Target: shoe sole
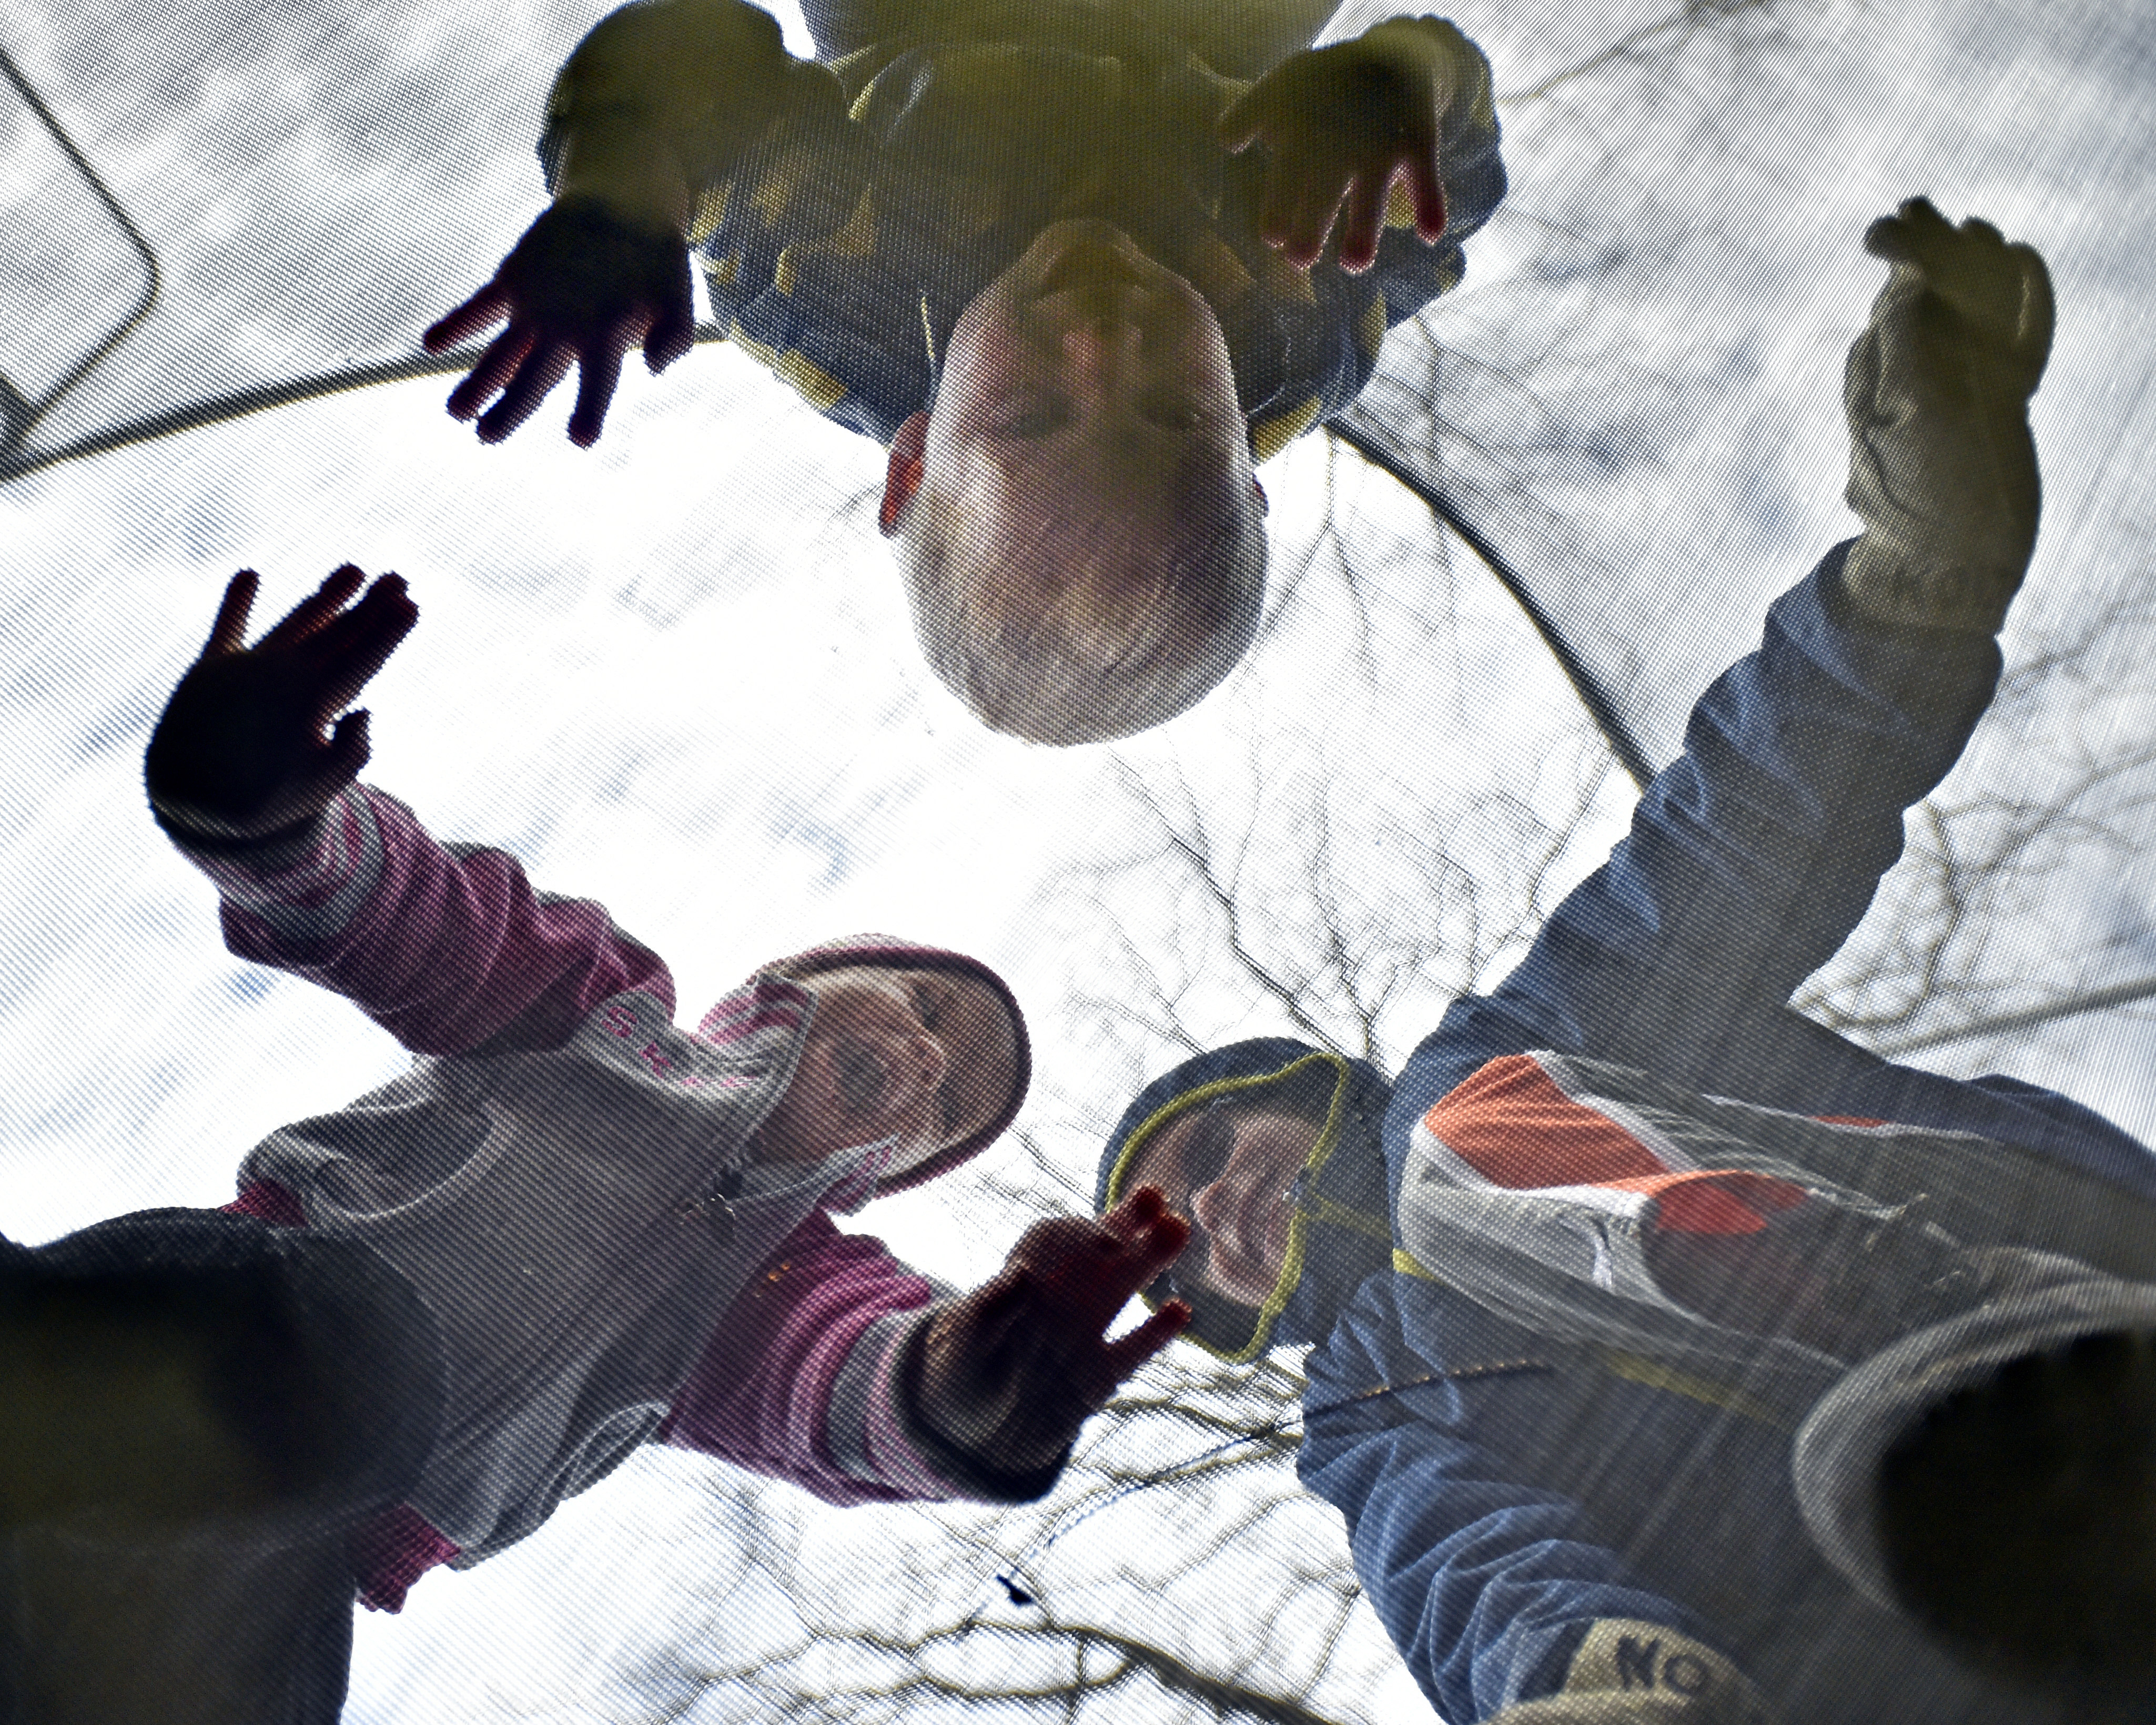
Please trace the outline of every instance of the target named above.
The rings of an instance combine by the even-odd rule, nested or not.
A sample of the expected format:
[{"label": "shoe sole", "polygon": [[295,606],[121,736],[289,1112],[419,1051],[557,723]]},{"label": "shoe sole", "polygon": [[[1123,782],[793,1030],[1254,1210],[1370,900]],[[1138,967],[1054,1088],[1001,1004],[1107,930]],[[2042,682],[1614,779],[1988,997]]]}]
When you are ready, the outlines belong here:
[{"label": "shoe sole", "polygon": [[1974,1661],[2024,1681],[2105,1694],[2156,1695],[2156,1332],[2133,1330],[2085,1335],[2056,1348],[2015,1358],[1939,1399],[1885,1455],[1877,1499],[1881,1556],[1897,1599],[1912,1615]]}]

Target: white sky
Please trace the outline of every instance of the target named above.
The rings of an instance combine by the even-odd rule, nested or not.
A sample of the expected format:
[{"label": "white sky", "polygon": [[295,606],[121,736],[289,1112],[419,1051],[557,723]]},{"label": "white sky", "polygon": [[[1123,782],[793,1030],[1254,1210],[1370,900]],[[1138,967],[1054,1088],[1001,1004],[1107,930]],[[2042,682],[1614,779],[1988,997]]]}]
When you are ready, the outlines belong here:
[{"label": "white sky", "polygon": [[[657,382],[632,371],[598,451],[565,444],[563,397],[508,445],[486,450],[441,413],[439,380],[334,398],[58,468],[0,490],[0,862],[15,891],[0,986],[0,1228],[33,1241],[129,1209],[226,1200],[238,1156],[270,1127],[334,1105],[398,1068],[398,1050],[342,1004],[223,954],[210,889],[165,847],[141,804],[140,748],[235,567],[263,571],[264,622],[344,559],[408,577],[423,622],[371,692],[378,782],[445,835],[503,842],[549,887],[592,894],[671,962],[686,1019],[758,962],[837,932],[877,927],[974,950],[1005,970],[1033,1012],[1043,1079],[1029,1123],[1082,1180],[1125,1074],[1108,1052],[1066,1039],[1059,1005],[1095,957],[1065,944],[1043,896],[1059,869],[1118,845],[1109,751],[1040,751],[982,732],[925,671],[871,517],[880,452],[816,419],[736,352],[704,347]],[[2044,543],[2009,646],[2024,662],[2085,614],[2148,600],[2155,404],[2148,251],[2156,49],[2146,8],[2052,5],[2037,36],[2009,4],[1790,4],[1713,26],[1671,58],[1613,64],[1507,117],[1514,199],[1470,252],[1471,288],[1430,323],[1448,354],[1435,403],[1466,434],[1445,459],[1466,483],[1527,485],[1485,521],[1524,561],[1572,570],[1567,596],[1628,684],[1659,755],[1705,677],[1749,641],[1764,602],[1842,534],[1840,360],[1881,273],[1856,246],[1865,221],[1918,189],[2036,242],[2052,262],[2062,321],[2036,419],[2049,487]],[[468,291],[537,205],[531,120],[556,60],[599,8],[531,0],[503,8],[74,8],[30,0],[0,30],[167,260],[164,309],[40,439],[242,383],[409,352],[418,326]],[[1351,804],[1501,785],[1548,803],[1561,795],[1577,711],[1516,614],[1388,481],[1341,459],[1339,521],[1373,568],[1385,630],[1374,684],[1356,680],[1344,584],[1322,567],[1288,624],[1216,698],[1120,757],[1230,793],[1250,734],[1322,733]],[[362,1620],[352,1718],[622,1717],[613,1680],[662,1641],[672,1599],[718,1564],[739,1483],[690,1457],[644,1460],[484,1570],[423,1584],[404,1617]],[[95,210],[71,199],[11,95],[0,102],[0,372],[34,394],[128,279]],[[2130,845],[2066,873],[1993,947],[2002,977],[2025,976],[2034,942],[2061,984],[2154,973],[2143,814],[2126,807]],[[1990,732],[1949,792],[2041,789],[2075,749],[2125,747],[2151,732],[2147,618],[2118,627],[2097,686],[2037,705],[2036,732]],[[2155,1128],[2147,1020],[2131,1009],[1938,1058],[2024,1072]],[[1568,12],[1478,5],[1458,14],[1496,61],[1500,90],[1522,89],[1662,15],[1645,3]],[[971,1281],[999,1260],[1008,1215],[956,1179],[865,1218],[934,1273]],[[1268,470],[1281,570],[1318,531],[1328,457],[1312,440]],[[1343,1713],[1409,1718],[1419,1705],[1376,1643]],[[701,1600],[711,1635],[784,1612],[780,1599]],[[1276,1028],[1224,986],[1219,1034]],[[1590,867],[1624,804],[1614,790],[1568,872]],[[1114,1537],[1141,1542],[1157,1506],[1130,1505]],[[697,1719],[742,1717],[747,1702],[715,1695]],[[1321,1505],[1296,1539],[1337,1538]]]}]

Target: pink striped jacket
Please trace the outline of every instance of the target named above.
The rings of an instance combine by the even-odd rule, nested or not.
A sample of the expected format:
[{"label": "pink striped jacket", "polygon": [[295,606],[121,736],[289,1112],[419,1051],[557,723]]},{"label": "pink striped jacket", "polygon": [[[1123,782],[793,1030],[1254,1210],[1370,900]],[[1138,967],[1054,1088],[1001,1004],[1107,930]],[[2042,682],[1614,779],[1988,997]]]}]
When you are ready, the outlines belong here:
[{"label": "pink striped jacket", "polygon": [[393,1611],[417,1577],[441,1563],[467,1568],[536,1530],[561,1498],[594,1484],[644,1440],[665,1441],[797,1483],[832,1503],[965,1497],[1014,1501],[1036,1495],[1047,1481],[1000,1477],[925,1430],[911,1407],[905,1361],[932,1312],[932,1288],[871,1239],[841,1232],[829,1219],[876,1194],[891,1146],[850,1147],[814,1165],[756,1163],[748,1139],[789,1083],[812,1014],[816,968],[865,962],[960,968],[988,981],[1009,1005],[1022,1051],[1008,1106],[982,1133],[880,1187],[916,1184],[977,1153],[1014,1116],[1027,1081],[1022,1018],[1000,978],[964,956],[870,937],[835,944],[762,973],[706,1014],[694,1036],[674,1028],[671,976],[654,953],[618,930],[599,905],[535,895],[516,861],[497,850],[439,845],[393,798],[354,786],[300,839],[267,850],[186,852],[219,886],[228,947],[347,996],[418,1056],[410,1071],[337,1111],[279,1129],[245,1158],[235,1210],[366,1241],[416,1284],[441,1326],[449,1402],[433,1457],[407,1503],[357,1534],[351,1549],[364,1602]]}]

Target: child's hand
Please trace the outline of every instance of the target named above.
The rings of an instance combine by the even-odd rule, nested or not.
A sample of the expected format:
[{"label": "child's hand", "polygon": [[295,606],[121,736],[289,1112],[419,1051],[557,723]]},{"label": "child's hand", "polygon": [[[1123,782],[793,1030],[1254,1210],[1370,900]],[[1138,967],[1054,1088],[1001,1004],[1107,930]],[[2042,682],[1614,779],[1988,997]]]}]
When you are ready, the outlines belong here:
[{"label": "child's hand", "polygon": [[229,583],[208,643],[168,701],[146,753],[146,781],[151,802],[165,821],[191,838],[249,842],[276,836],[311,821],[356,777],[370,757],[366,711],[337,716],[387,660],[418,618],[400,577],[384,574],[349,611],[345,607],[366,582],[362,571],[346,564],[251,648],[244,645],[245,627],[259,581],[254,571],[241,571]]},{"label": "child's hand", "polygon": [[[571,440],[583,448],[598,441],[627,351],[641,341],[647,367],[654,376],[690,350],[694,342],[694,308],[685,240],[676,233],[636,228],[617,219],[596,203],[581,198],[552,205],[533,223],[483,288],[427,330],[422,340],[429,352],[442,352],[506,318],[508,325],[448,398],[449,412],[461,421],[478,415],[477,433],[483,442],[500,442],[518,429],[574,363],[580,370],[578,397],[567,428]],[[500,399],[482,415],[479,410],[498,393]]]},{"label": "child's hand", "polygon": [[1914,198],[1866,230],[1866,248],[1892,267],[1845,367],[1845,403],[1852,439],[1848,501],[1866,529],[1845,563],[1843,588],[1863,610],[1885,622],[1991,631],[1999,629],[2034,552],[2041,507],[2041,480],[2026,408],[2045,369],[2055,323],[2051,282],[2041,256],[1979,219],[1952,225],[1928,200]]},{"label": "child's hand", "polygon": [[1317,261],[1341,211],[1338,261],[1351,273],[1368,269],[1378,253],[1389,187],[1404,175],[1413,202],[1417,233],[1427,242],[1440,237],[1446,220],[1439,160],[1439,122],[1451,95],[1440,65],[1354,40],[1298,53],[1273,69],[1230,107],[1219,123],[1220,139],[1234,152],[1262,142],[1271,154],[1260,222],[1260,236],[1300,268]]},{"label": "child's hand", "polygon": [[920,1417],[944,1440],[1000,1471],[1022,1475],[1050,1466],[1066,1451],[1086,1419],[1106,1402],[1119,1384],[1189,1322],[1189,1308],[1173,1300],[1130,1333],[1111,1343],[1103,1334],[1132,1294],[1151,1283],[1188,1243],[1189,1224],[1167,1211],[1160,1192],[1142,1187],[1096,1222],[1067,1216],[1036,1224],[1022,1236],[998,1276],[944,1311],[932,1324],[925,1342],[918,1395]]},{"label": "child's hand", "polygon": [[[1994,226],[1974,217],[1954,227],[1927,198],[1915,198],[1869,225],[1864,237],[1865,249],[1894,268],[1874,310],[1875,322],[1898,315],[1912,326],[1903,341],[1919,351],[1904,361],[1912,370],[1928,362],[1933,369],[1985,367],[1989,391],[2016,404],[2034,394],[2045,369],[2052,339],[2055,316],[2048,272],[2041,256],[2029,245],[2009,243]],[[1937,308],[1927,310],[1922,304],[1926,295],[1936,295]],[[1928,341],[1938,352],[1920,352]]]}]

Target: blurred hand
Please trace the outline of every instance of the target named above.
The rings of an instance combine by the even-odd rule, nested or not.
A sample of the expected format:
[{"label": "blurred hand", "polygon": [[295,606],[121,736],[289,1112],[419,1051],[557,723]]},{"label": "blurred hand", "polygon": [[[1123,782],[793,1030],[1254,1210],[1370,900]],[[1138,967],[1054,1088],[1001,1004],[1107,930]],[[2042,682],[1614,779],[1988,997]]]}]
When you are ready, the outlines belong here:
[{"label": "blurred hand", "polygon": [[630,227],[593,201],[580,198],[556,203],[536,218],[483,288],[424,332],[426,350],[440,353],[506,319],[506,326],[448,398],[449,412],[460,421],[475,417],[481,441],[501,442],[526,420],[573,364],[580,369],[578,396],[567,427],[570,440],[584,448],[598,441],[628,351],[641,342],[647,367],[654,376],[690,350],[694,342],[694,311],[686,242],[678,233]]},{"label": "blurred hand", "polygon": [[1867,530],[1850,557],[1844,583],[1861,608],[1884,619],[1920,625],[1997,629],[2033,552],[2041,501],[2038,467],[2025,408],[2047,362],[2055,320],[2051,285],[2041,257],[2026,244],[2010,244],[1994,226],[1973,218],[1955,228],[1926,199],[1913,198],[1866,230],[1866,248],[1892,267],[1865,331],[1851,349],[1845,376],[1845,400],[1852,441],[1848,501]]},{"label": "blurred hand", "polygon": [[151,802],[165,820],[189,836],[224,842],[259,840],[300,827],[321,813],[360,772],[370,757],[366,711],[339,715],[383,665],[418,620],[402,578],[384,574],[348,610],[344,608],[367,581],[360,569],[346,564],[251,648],[244,643],[259,577],[242,570],[228,584],[208,642],[166,706],[146,754],[146,782]]},{"label": "blurred hand", "polygon": [[1276,67],[1234,104],[1219,123],[1220,140],[1234,152],[1260,142],[1270,154],[1260,221],[1260,236],[1300,268],[1316,262],[1339,217],[1339,261],[1351,273],[1367,270],[1377,254],[1389,189],[1396,177],[1404,177],[1421,239],[1433,242],[1444,232],[1445,213],[1439,158],[1440,121],[1451,95],[1440,67],[1354,40],[1298,53]]},{"label": "blurred hand", "polygon": [[1086,1420],[1108,1399],[1118,1384],[1188,1324],[1190,1310],[1173,1300],[1127,1335],[1109,1343],[1104,1332],[1132,1295],[1150,1284],[1188,1243],[1189,1224],[1168,1211],[1159,1190],[1146,1186],[1096,1221],[1066,1216],[1035,1224],[1016,1243],[1002,1272],[940,1313],[926,1337],[919,1386],[919,1417],[943,1440],[999,1471],[1022,1475],[1051,1465],[1068,1450]]}]

